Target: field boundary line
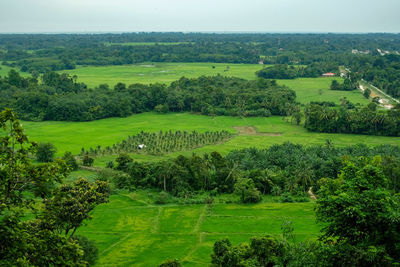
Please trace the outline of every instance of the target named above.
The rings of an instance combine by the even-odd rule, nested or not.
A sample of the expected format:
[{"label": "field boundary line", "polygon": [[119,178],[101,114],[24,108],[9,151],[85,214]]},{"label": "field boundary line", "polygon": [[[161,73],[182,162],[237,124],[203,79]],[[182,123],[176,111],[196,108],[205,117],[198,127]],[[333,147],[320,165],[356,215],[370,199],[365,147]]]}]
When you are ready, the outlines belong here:
[{"label": "field boundary line", "polygon": [[196,223],[195,227],[194,227],[192,232],[194,233],[198,233],[199,231],[200,226],[204,220],[206,213],[206,212],[208,208],[208,204],[206,204],[202,209],[202,210]]},{"label": "field boundary line", "polygon": [[155,217],[154,224],[154,226],[152,230],[152,233],[158,233],[160,228],[160,218],[163,210],[162,207],[159,207],[158,209],[158,213]]},{"label": "field boundary line", "polygon": [[127,235],[123,237],[119,240],[113,244],[109,246],[109,247],[102,251],[100,255],[103,255],[110,250],[124,241],[129,237],[133,234],[132,233],[128,233]]}]

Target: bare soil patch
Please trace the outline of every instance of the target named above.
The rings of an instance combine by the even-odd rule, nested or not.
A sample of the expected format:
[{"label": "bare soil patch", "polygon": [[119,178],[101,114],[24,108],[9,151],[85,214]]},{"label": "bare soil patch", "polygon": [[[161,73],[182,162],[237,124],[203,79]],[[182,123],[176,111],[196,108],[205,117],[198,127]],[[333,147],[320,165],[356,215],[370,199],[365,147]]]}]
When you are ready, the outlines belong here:
[{"label": "bare soil patch", "polygon": [[233,126],[234,129],[237,130],[239,135],[248,135],[267,136],[280,136],[283,134],[279,132],[258,132],[256,128],[252,126]]}]

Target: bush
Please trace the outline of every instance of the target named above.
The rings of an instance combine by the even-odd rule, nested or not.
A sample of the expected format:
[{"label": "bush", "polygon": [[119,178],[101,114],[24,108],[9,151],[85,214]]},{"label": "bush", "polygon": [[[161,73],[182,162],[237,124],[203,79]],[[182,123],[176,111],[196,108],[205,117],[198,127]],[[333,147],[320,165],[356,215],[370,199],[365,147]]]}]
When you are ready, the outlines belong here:
[{"label": "bush", "polygon": [[171,202],[172,196],[171,198],[170,194],[164,191],[161,191],[157,196],[156,201],[155,199],[155,204],[166,204],[170,202]]},{"label": "bush", "polygon": [[240,196],[240,198],[241,202],[246,203],[255,203],[260,202],[262,198],[261,195],[260,191],[255,187],[253,179],[243,178],[237,181],[234,187],[235,187],[235,193]]},{"label": "bush", "polygon": [[108,168],[113,169],[114,167],[114,162],[113,161],[109,161],[108,163],[107,161],[106,168]]},{"label": "bush", "polygon": [[294,200],[291,194],[289,193],[283,193],[281,196],[281,202],[286,203],[290,203],[294,202]]},{"label": "bush", "polygon": [[161,267],[178,267],[182,266],[179,260],[177,259],[168,259],[166,260],[158,266]]},{"label": "bush", "polygon": [[87,155],[86,154],[83,158],[83,165],[86,166],[92,166],[94,162],[94,159],[91,157]]},{"label": "bush", "polygon": [[39,162],[51,162],[54,160],[54,156],[57,150],[55,146],[53,144],[49,143],[39,143],[37,146],[37,148],[36,157]]},{"label": "bush", "polygon": [[72,238],[78,242],[78,243],[82,248],[84,252],[83,259],[84,260],[90,265],[94,265],[98,258],[98,249],[96,246],[94,241],[90,240],[84,236],[77,235]]},{"label": "bush", "polygon": [[76,171],[78,168],[78,164],[75,158],[72,154],[72,153],[68,151],[64,154],[63,158],[62,158],[71,169],[71,170]]}]

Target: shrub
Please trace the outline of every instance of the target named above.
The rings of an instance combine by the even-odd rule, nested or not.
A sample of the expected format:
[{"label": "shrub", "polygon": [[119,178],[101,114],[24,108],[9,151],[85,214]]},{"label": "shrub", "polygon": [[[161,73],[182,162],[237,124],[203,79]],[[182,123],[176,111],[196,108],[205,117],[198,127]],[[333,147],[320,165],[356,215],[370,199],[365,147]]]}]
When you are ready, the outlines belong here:
[{"label": "shrub", "polygon": [[78,169],[78,164],[75,158],[72,154],[72,153],[68,151],[64,154],[63,158],[62,158],[71,169],[72,170],[74,171]]},{"label": "shrub", "polygon": [[94,241],[90,240],[84,236],[77,235],[72,238],[78,242],[78,243],[82,248],[84,252],[83,259],[84,260],[90,265],[94,265],[98,258],[98,249],[96,246]]},{"label": "shrub", "polygon": [[256,203],[262,200],[261,194],[257,188],[255,187],[253,179],[243,178],[237,181],[234,187],[235,187],[235,193],[240,196],[240,198],[241,202],[246,203]]},{"label": "shrub", "polygon": [[92,166],[94,162],[94,159],[88,155],[85,155],[83,158],[83,165],[86,166]]},{"label": "shrub", "polygon": [[170,194],[164,191],[161,191],[157,196],[156,201],[155,199],[155,204],[165,204],[170,202],[171,201],[171,197]]},{"label": "shrub", "polygon": [[166,260],[159,265],[159,267],[178,267],[182,266],[179,260],[177,259],[168,259]]},{"label": "shrub", "polygon": [[39,162],[51,162],[54,160],[54,156],[57,150],[55,146],[53,144],[49,143],[39,143],[37,146],[37,148],[36,157]]}]

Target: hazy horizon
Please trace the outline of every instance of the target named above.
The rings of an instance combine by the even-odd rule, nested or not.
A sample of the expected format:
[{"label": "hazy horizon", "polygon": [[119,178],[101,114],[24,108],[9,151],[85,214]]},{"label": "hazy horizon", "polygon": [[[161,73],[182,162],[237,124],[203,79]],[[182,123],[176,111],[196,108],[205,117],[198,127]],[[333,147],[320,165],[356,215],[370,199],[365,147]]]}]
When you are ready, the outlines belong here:
[{"label": "hazy horizon", "polygon": [[1,0],[0,5],[0,33],[116,33],[139,32],[193,32],[216,33],[400,33],[399,0],[364,1],[360,0],[347,1],[339,0],[333,2],[316,0],[306,0],[302,1],[290,0],[205,0],[199,1],[171,0],[167,1],[157,0],[85,0]]}]

